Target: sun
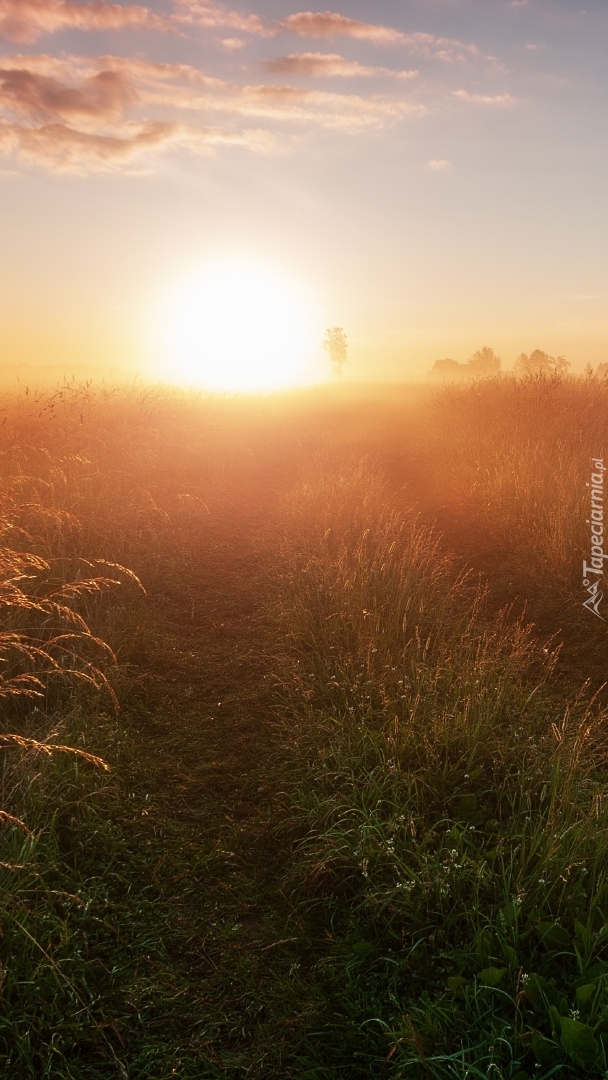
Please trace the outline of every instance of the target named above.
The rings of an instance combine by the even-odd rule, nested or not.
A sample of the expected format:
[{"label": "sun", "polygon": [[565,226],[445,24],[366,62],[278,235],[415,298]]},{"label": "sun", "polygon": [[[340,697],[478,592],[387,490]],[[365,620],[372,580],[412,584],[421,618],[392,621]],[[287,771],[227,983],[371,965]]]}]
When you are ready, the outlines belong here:
[{"label": "sun", "polygon": [[171,291],[161,310],[160,341],[163,373],[171,382],[219,391],[240,392],[268,391],[312,383],[314,379],[314,360],[315,332],[311,306],[302,290],[282,275],[259,263],[243,261],[231,261],[209,266],[179,282]]}]

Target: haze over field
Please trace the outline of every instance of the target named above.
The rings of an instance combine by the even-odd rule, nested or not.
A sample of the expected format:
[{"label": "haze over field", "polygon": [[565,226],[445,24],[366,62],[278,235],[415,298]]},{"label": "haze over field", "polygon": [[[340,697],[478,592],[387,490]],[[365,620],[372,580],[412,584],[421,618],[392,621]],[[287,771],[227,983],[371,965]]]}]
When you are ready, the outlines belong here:
[{"label": "haze over field", "polygon": [[518,355],[538,348],[570,360],[574,373],[608,360],[606,226],[605,47],[608,13],[604,0],[497,0],[348,0],[320,13],[286,0],[263,0],[233,7],[205,0],[152,0],[140,4],[46,0],[0,0],[0,207],[2,238],[0,329],[4,375],[35,382],[66,375],[157,378],[236,389],[314,382],[330,375],[321,345],[326,327],[343,326],[350,342],[346,379],[380,382],[421,378],[441,356],[463,363],[485,343],[495,349],[509,369]]}]

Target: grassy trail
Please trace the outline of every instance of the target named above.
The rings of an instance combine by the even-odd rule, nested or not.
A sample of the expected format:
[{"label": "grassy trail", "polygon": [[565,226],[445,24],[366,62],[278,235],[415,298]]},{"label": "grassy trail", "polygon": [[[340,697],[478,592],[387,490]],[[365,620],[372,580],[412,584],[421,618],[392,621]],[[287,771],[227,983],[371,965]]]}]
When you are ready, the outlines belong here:
[{"label": "grassy trail", "polygon": [[[279,807],[280,767],[270,727],[271,681],[264,610],[273,558],[274,499],[267,482],[240,495],[238,516],[227,515],[213,524],[192,561],[191,580],[181,583],[179,595],[162,597],[160,613],[167,634],[163,663],[150,676],[156,706],[137,723],[133,780],[141,810],[132,834],[133,845],[146,844],[158,915],[170,930],[162,980],[166,986],[153,1011],[159,1014],[134,1037],[146,1068],[126,1066],[130,1079],[140,1076],[221,1077],[284,1075],[283,1044],[294,1025],[289,953],[297,936],[287,924],[290,908],[279,890],[282,856],[272,835]],[[154,1028],[165,1041],[150,1059],[147,1044]]]}]

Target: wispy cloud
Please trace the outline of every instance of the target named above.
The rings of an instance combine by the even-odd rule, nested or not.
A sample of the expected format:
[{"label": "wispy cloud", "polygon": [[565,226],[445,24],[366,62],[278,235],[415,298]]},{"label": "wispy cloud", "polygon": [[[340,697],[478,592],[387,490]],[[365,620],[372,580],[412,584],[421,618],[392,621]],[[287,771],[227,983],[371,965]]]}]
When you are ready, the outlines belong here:
[{"label": "wispy cloud", "polygon": [[168,28],[169,22],[143,6],[108,3],[103,0],[81,3],[71,0],[0,0],[0,36],[17,43],[31,43],[44,34],[50,34],[65,29],[95,30],[118,29],[128,27],[152,27],[158,29]]},{"label": "wispy cloud", "polygon": [[291,32],[303,37],[320,38],[343,37],[370,42],[380,45],[401,45],[412,51],[428,57],[450,61],[478,55],[478,51],[476,45],[464,43],[455,39],[439,37],[424,32],[405,33],[394,28],[365,22],[347,17],[337,13],[327,11],[322,13],[302,12],[291,15],[277,24],[280,29]]},{"label": "wispy cloud", "polygon": [[451,38],[437,37],[433,34],[420,32],[406,33],[392,27],[359,20],[331,11],[320,12],[300,11],[279,20],[268,20],[257,14],[241,14],[209,0],[174,0],[176,11],[174,18],[177,22],[214,28],[233,28],[247,33],[268,37],[283,33],[316,39],[326,39],[342,37],[383,46],[397,45],[422,56],[447,61],[464,60],[478,55],[478,47]]},{"label": "wispy cloud", "polygon": [[508,93],[493,95],[476,93],[472,93],[463,89],[453,91],[453,95],[461,100],[471,104],[478,104],[496,106],[510,106],[518,103],[518,99]]},{"label": "wispy cloud", "polygon": [[[120,167],[123,162],[176,146],[206,153],[221,145],[236,145],[263,152],[279,148],[297,130],[338,130],[348,134],[379,129],[421,109],[397,96],[342,94],[281,85],[254,84],[242,86],[212,77],[193,66],[107,56],[98,58],[17,55],[0,60],[0,150],[45,164],[52,169],[79,171]],[[279,125],[274,134],[259,124]],[[166,120],[168,109],[174,116]]]},{"label": "wispy cloud", "polygon": [[451,164],[449,160],[445,159],[430,159],[427,164],[429,169],[433,171],[443,171],[447,170],[451,168]]},{"label": "wispy cloud", "polygon": [[254,14],[244,14],[227,9],[221,5],[203,0],[174,0],[176,10],[173,17],[176,22],[210,28],[228,28],[247,33],[260,36],[272,36],[274,31],[261,16]]},{"label": "wispy cloud", "polygon": [[389,76],[404,79],[414,79],[419,73],[414,70],[393,70],[385,67],[367,66],[345,59],[339,54],[330,54],[313,52],[291,54],[282,57],[270,58],[264,61],[264,67],[274,74],[297,75],[313,77],[360,77]]},{"label": "wispy cloud", "polygon": [[278,25],[280,28],[305,37],[322,38],[341,36],[383,44],[403,44],[406,36],[396,29],[364,22],[350,18],[337,13],[327,11],[322,13],[304,12],[296,13],[280,21]]},{"label": "wispy cloud", "polygon": [[8,68],[0,71],[0,107],[15,115],[38,121],[85,119],[109,121],[120,119],[124,114],[125,108],[135,100],[136,95],[123,74],[117,71],[102,71],[82,81],[79,86],[68,85],[51,76],[45,75],[30,69]]},{"label": "wispy cloud", "polygon": [[131,163],[136,159],[169,147],[181,146],[198,153],[211,152],[219,145],[244,145],[259,149],[267,140],[266,133],[252,132],[241,133],[225,132],[215,129],[204,129],[182,124],[158,121],[127,125],[119,135],[106,134],[79,130],[65,124],[53,123],[30,128],[0,119],[0,149],[7,153],[15,153],[52,171],[82,174],[92,171],[113,171]]},{"label": "wispy cloud", "polygon": [[288,86],[257,85],[242,87],[232,100],[225,101],[225,107],[240,114],[268,119],[297,121],[301,124],[313,124],[317,129],[322,128],[354,134],[366,129],[382,129],[388,123],[425,110],[422,106],[415,105],[403,100],[380,95],[366,97],[350,94],[346,95],[301,89]]}]

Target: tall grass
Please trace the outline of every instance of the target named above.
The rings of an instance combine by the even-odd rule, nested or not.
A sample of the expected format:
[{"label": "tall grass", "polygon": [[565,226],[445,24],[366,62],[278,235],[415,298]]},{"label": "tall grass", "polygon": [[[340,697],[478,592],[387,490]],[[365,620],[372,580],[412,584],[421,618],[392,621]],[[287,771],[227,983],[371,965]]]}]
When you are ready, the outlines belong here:
[{"label": "tall grass", "polygon": [[488,616],[481,592],[472,600],[430,531],[395,511],[381,478],[362,464],[322,460],[287,503],[281,612],[289,646],[283,680],[286,703],[282,734],[305,767],[281,828],[293,838],[295,856],[285,882],[296,904],[308,909],[331,944],[319,970],[330,1002],[330,1021],[310,1036],[306,1052],[340,1074],[370,1076],[383,1059],[391,1076],[414,1077],[549,1075],[558,1064],[562,1076],[608,1068],[608,852],[606,712],[580,694],[564,704],[550,689],[556,656],[520,622]]},{"label": "tall grass", "polygon": [[[317,392],[275,399],[229,400],[145,387],[99,390],[75,386],[0,402],[0,628],[2,897],[0,1052],[12,1076],[76,1079],[112,1076],[272,1076],[271,1042],[293,1076],[443,1078],[605,1075],[608,1071],[608,749],[601,693],[605,628],[582,608],[580,581],[589,457],[604,453],[606,388],[592,380],[501,380],[445,390]],[[266,1018],[280,996],[265,976],[235,991],[232,943],[217,953],[216,983],[270,1034],[258,1062],[246,1061],[236,1020],[223,1058],[219,1020],[204,1027],[183,978],[199,979],[200,958],[191,944],[178,948],[172,904],[186,873],[182,824],[145,829],[149,803],[139,800],[134,777],[146,767],[144,729],[178,728],[185,714],[187,664],[209,683],[210,639],[201,637],[199,614],[212,597],[238,623],[230,582],[208,571],[231,562],[249,573],[238,543],[245,521],[266,564],[267,593],[260,597],[259,636],[250,646],[257,665],[269,632],[277,684],[267,694],[276,721],[277,759],[290,763],[279,784],[272,761],[259,767],[281,812],[263,841],[281,869],[281,925],[266,944],[297,1017]],[[212,888],[202,869],[196,908],[207,929],[233,900],[229,875]],[[220,651],[222,624],[212,627],[217,663],[235,664],[230,637]],[[233,835],[223,855],[237,852],[241,826],[226,807]],[[223,748],[237,759],[256,755],[256,742]],[[187,861],[207,865],[197,832]],[[286,941],[295,953],[286,972],[277,956]],[[167,880],[155,876],[166,858],[178,864]],[[175,627],[189,634],[187,658]],[[178,957],[171,968],[163,944]],[[255,873],[244,892],[260,887]]]},{"label": "tall grass", "polygon": [[427,452],[434,464],[426,473],[432,495],[422,501],[434,503],[437,519],[449,545],[486,574],[499,603],[516,600],[546,632],[561,630],[575,671],[589,670],[589,661],[594,662],[600,682],[606,641],[606,625],[583,608],[582,561],[589,553],[589,535],[585,520],[589,517],[588,488],[592,457],[601,457],[608,446],[608,387],[598,379],[532,377],[522,380],[507,377],[481,381],[467,388],[450,387],[437,394],[433,402],[426,436]]}]

